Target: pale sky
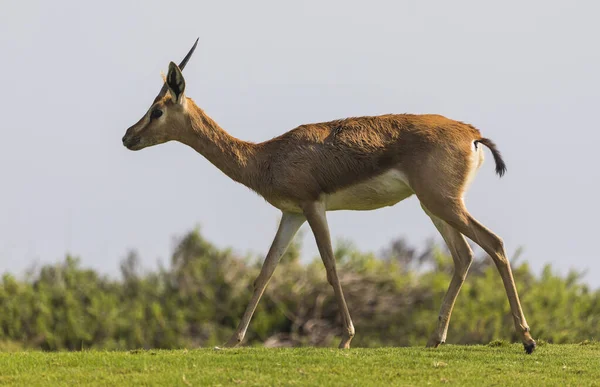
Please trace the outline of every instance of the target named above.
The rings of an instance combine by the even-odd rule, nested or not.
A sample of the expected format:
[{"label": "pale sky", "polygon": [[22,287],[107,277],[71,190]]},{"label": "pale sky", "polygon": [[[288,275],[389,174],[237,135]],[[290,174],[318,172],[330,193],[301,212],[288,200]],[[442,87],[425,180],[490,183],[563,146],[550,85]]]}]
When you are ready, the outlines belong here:
[{"label": "pale sky", "polygon": [[[0,71],[2,119],[0,125],[0,272],[20,273],[34,262],[57,262],[68,252],[81,257],[84,264],[113,275],[128,249],[137,248],[147,268],[154,268],[158,259],[168,262],[175,238],[199,225],[207,240],[240,252],[266,253],[273,237],[280,212],[243,186],[232,181],[190,148],[174,142],[136,152],[129,151],[120,143],[125,130],[143,115],[162,85],[160,74],[171,60],[179,62],[198,36],[199,46],[185,70],[187,94],[233,136],[256,142],[266,140],[302,124],[353,116],[393,113],[435,113],[473,124],[497,143],[509,167],[505,177],[498,180],[490,152],[466,198],[470,213],[504,239],[510,256],[519,246],[536,271],[549,262],[563,274],[570,268],[587,271],[586,281],[600,287],[600,254],[597,242],[599,171],[596,153],[600,139],[597,114],[600,103],[600,5],[593,1],[401,1],[102,1],[0,1]],[[430,237],[442,240],[414,197],[392,207],[370,212],[335,212],[328,215],[333,237],[351,239],[363,250],[379,251],[395,237],[403,236],[419,248]],[[318,253],[307,225],[303,226],[305,253],[309,258]]]}]

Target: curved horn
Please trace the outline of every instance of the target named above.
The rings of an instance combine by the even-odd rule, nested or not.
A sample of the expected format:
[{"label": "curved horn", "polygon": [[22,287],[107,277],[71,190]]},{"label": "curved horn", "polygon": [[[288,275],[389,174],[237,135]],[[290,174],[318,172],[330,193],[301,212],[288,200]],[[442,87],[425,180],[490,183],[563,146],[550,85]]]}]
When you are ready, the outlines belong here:
[{"label": "curved horn", "polygon": [[[190,50],[180,63],[179,66],[180,70],[183,70],[196,48],[199,38],[197,38],[194,44]],[[157,98],[164,96],[168,88],[166,81],[158,94]]]}]

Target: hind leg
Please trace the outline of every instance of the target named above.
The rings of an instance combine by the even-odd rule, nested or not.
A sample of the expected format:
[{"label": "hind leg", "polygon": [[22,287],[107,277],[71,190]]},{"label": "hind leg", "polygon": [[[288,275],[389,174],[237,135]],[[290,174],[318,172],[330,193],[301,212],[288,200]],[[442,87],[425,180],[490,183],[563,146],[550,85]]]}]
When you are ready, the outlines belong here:
[{"label": "hind leg", "polygon": [[447,223],[431,213],[426,207],[422,206],[424,210],[430,217],[433,223],[442,236],[450,251],[454,262],[454,272],[450,284],[442,302],[438,318],[438,324],[436,329],[432,334],[427,344],[427,347],[436,347],[440,344],[445,342],[452,311],[457,297],[462,286],[466,278],[468,270],[473,260],[473,253],[464,236],[459,232]]},{"label": "hind leg", "polygon": [[510,305],[516,330],[521,338],[527,353],[532,353],[536,344],[532,337],[522,309],[509,262],[504,248],[502,239],[478,222],[466,209],[462,199],[453,198],[448,195],[440,196],[430,193],[419,198],[424,206],[435,215],[483,248],[493,260],[502,278]]}]

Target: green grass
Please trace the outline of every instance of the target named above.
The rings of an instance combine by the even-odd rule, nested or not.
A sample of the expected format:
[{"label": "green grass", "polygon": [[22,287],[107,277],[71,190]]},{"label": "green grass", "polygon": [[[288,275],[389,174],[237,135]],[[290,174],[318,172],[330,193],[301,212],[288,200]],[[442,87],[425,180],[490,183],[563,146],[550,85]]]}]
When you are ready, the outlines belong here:
[{"label": "green grass", "polygon": [[97,352],[93,351],[52,353],[34,352],[0,353],[0,384],[19,385],[159,385],[163,386],[250,385],[354,385],[358,386],[377,385],[436,385],[449,383],[455,385],[521,385],[600,386],[600,343],[584,343],[577,345],[542,345],[531,355],[525,355],[521,345],[509,345],[498,341],[486,346],[466,346],[446,345],[434,350],[422,348],[394,348],[341,350],[325,348],[278,349],[250,348],[217,350],[207,349],[170,351],[162,350],[119,352]]}]

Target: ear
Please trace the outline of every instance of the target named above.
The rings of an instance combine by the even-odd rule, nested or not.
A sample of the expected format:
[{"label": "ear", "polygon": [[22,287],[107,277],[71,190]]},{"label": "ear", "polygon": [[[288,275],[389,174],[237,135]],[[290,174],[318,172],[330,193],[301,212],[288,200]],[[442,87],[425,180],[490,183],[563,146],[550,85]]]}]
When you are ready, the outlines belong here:
[{"label": "ear", "polygon": [[170,62],[167,76],[166,81],[169,91],[173,99],[177,103],[181,103],[184,94],[185,86],[185,81],[183,77],[182,73],[178,66],[174,62]]}]

